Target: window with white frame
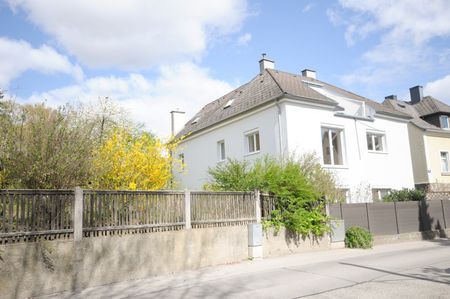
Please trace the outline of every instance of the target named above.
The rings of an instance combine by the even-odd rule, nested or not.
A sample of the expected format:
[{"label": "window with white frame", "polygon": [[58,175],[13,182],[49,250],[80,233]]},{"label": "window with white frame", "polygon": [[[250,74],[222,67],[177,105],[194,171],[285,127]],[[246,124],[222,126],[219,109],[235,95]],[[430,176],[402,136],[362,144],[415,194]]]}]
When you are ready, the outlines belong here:
[{"label": "window with white frame", "polygon": [[449,125],[448,116],[444,115],[442,115],[439,117],[440,123],[440,127],[444,129],[449,129]]},{"label": "window with white frame", "polygon": [[367,146],[369,151],[384,152],[385,152],[386,148],[385,143],[385,135],[380,133],[367,132],[366,137],[367,135]]},{"label": "window with white frame", "polygon": [[226,158],[225,148],[225,144],[224,140],[222,140],[217,142],[217,146],[218,160],[220,161],[224,161]]},{"label": "window with white frame", "polygon": [[381,202],[385,196],[389,195],[389,194],[391,191],[391,189],[387,188],[375,188],[373,189],[372,190],[372,198],[373,202]]},{"label": "window with white frame", "polygon": [[323,127],[322,130],[322,139],[323,157],[323,161],[324,165],[344,165],[343,144],[342,145],[343,133],[343,129]]},{"label": "window with white frame", "polygon": [[252,153],[259,152],[260,150],[260,138],[259,131],[255,131],[248,134],[246,134],[247,152],[248,153]]},{"label": "window with white frame", "polygon": [[440,152],[441,162],[441,171],[444,173],[448,173],[449,171],[449,153],[447,152]]},{"label": "window with white frame", "polygon": [[183,153],[182,153],[178,155],[178,160],[180,161],[181,167],[183,170],[185,167],[185,158]]}]

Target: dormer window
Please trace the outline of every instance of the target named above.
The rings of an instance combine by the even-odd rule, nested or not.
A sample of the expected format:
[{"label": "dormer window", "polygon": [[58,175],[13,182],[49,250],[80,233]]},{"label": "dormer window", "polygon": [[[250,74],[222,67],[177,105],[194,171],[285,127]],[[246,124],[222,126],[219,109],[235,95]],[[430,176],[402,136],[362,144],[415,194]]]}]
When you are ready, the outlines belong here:
[{"label": "dormer window", "polygon": [[197,123],[200,118],[201,117],[196,117],[191,123],[192,125]]},{"label": "dormer window", "polygon": [[442,115],[439,117],[440,123],[440,127],[444,129],[449,129],[449,125],[448,116],[444,115]]},{"label": "dormer window", "polygon": [[234,99],[230,99],[226,104],[223,109],[229,108],[233,103],[235,99],[233,98]]}]

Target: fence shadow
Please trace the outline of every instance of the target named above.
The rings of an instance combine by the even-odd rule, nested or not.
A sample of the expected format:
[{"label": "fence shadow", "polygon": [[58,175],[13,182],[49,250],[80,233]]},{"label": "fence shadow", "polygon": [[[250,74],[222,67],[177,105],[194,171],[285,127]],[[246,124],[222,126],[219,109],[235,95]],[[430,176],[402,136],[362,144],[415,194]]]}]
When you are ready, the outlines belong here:
[{"label": "fence shadow", "polygon": [[419,211],[418,215],[419,223],[419,228],[423,240],[428,240],[433,239],[437,237],[442,238],[448,238],[445,228],[445,226],[440,220],[435,218],[431,216],[430,209],[430,203],[424,200],[419,201]]}]

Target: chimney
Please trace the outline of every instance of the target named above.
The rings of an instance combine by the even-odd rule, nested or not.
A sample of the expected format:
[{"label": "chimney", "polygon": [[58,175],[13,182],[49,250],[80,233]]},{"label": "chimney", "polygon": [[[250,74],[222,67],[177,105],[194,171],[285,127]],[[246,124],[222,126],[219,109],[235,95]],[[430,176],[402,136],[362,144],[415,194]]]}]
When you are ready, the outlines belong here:
[{"label": "chimney", "polygon": [[308,69],[305,69],[301,71],[302,75],[302,76],[310,78],[316,79],[316,71]]},{"label": "chimney", "polygon": [[262,54],[262,58],[259,62],[260,70],[261,75],[263,73],[265,69],[274,69],[275,67],[274,61],[267,58],[266,57],[266,53],[264,53]]},{"label": "chimney", "polygon": [[183,127],[185,119],[185,112],[177,110],[172,110],[174,111],[170,111],[171,117],[171,135],[173,136],[177,134]]},{"label": "chimney", "polygon": [[418,86],[411,87],[409,90],[410,90],[410,93],[411,103],[415,104],[421,101],[423,97],[423,87],[418,85]]},{"label": "chimney", "polygon": [[396,101],[397,100],[397,96],[395,95],[388,95],[390,96],[386,96],[385,99],[388,100],[395,100]]}]

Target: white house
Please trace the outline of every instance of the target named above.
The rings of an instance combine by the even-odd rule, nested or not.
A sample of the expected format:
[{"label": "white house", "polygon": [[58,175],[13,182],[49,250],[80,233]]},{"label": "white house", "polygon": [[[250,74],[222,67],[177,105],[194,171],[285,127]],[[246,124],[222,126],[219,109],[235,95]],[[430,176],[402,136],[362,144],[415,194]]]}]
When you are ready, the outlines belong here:
[{"label": "white house", "polygon": [[366,202],[378,199],[391,189],[412,188],[414,184],[407,128],[410,116],[355,94],[318,80],[314,71],[305,69],[301,74],[293,74],[280,71],[274,69],[274,62],[263,57],[260,61],[260,73],[250,81],[204,107],[191,119],[185,125],[177,136],[187,136],[181,144],[178,154],[183,159],[187,171],[175,174],[182,188],[199,189],[209,180],[208,168],[224,162],[227,158],[242,159],[253,159],[267,154],[275,156],[291,153],[315,152],[320,158],[324,167],[336,173],[340,186],[346,194],[347,202]]}]

